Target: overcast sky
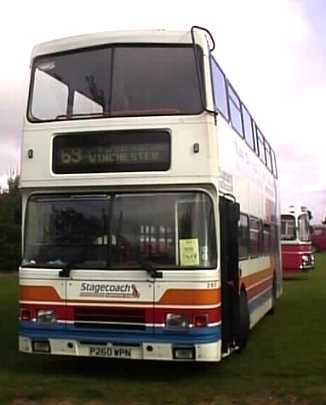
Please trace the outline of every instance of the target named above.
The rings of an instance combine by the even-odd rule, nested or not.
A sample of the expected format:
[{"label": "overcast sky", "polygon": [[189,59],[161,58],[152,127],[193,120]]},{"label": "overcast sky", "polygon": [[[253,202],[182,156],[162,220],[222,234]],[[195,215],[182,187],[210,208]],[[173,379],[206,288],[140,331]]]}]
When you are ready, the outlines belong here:
[{"label": "overcast sky", "polygon": [[[66,36],[102,31],[158,28],[188,30],[193,24],[208,27],[215,37],[216,45],[215,56],[277,153],[283,205],[291,202],[312,204],[311,195],[326,195],[326,121],[324,111],[326,103],[326,0],[220,0],[195,2],[170,0],[160,1],[106,1],[95,0],[91,2],[59,0],[53,2],[12,0],[2,5],[0,31],[0,49],[1,53],[0,78],[0,184],[11,168],[18,169],[23,117],[25,108],[30,54],[33,46],[37,43]],[[316,199],[316,211],[319,217],[324,209]]]}]

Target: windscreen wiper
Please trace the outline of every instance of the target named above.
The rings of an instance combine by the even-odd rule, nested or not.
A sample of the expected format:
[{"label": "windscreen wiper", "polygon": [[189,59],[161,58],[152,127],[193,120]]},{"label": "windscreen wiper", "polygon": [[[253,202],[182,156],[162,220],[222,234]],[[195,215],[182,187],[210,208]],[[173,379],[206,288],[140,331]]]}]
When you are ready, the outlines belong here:
[{"label": "windscreen wiper", "polygon": [[147,271],[151,278],[163,278],[163,273],[157,269],[153,263],[150,260],[142,258],[139,258],[138,262],[143,269]]},{"label": "windscreen wiper", "polygon": [[57,115],[55,119],[59,120],[61,119],[80,118],[86,117],[84,118],[93,117],[108,117],[112,115],[108,112],[96,112],[94,113],[79,113],[63,114]]},{"label": "windscreen wiper", "polygon": [[64,278],[69,278],[70,276],[70,272],[76,267],[74,263],[66,263],[62,268],[59,273],[59,277]]}]

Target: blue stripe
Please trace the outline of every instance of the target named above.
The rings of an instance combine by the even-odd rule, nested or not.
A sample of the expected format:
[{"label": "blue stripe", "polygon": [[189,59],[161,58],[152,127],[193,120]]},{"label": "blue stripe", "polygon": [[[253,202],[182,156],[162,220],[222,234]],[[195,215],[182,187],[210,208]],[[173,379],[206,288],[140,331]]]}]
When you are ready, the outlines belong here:
[{"label": "blue stripe", "polygon": [[253,299],[249,304],[249,310],[251,313],[266,302],[266,301],[272,297],[272,287],[271,289],[267,291],[263,294]]},{"label": "blue stripe", "polygon": [[155,328],[154,332],[152,327],[144,331],[130,331],[122,332],[121,330],[117,331],[102,331],[91,329],[76,330],[76,328],[69,326],[56,325],[49,328],[32,327],[23,322],[20,328],[20,335],[36,340],[55,339],[77,340],[81,343],[105,343],[139,345],[145,342],[154,342],[185,344],[202,344],[215,342],[221,339],[221,326],[197,329],[191,329],[179,332],[166,330],[165,328]]}]

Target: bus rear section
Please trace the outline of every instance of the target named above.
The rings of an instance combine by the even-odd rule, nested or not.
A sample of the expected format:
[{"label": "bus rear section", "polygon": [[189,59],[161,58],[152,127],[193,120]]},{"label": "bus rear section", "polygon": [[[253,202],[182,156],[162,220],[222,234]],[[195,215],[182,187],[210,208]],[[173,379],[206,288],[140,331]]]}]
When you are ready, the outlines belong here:
[{"label": "bus rear section", "polygon": [[309,214],[305,209],[297,210],[290,208],[288,213],[281,214],[281,243],[282,253],[283,271],[285,276],[294,276],[313,269],[315,259],[312,250],[311,236],[309,222]]},{"label": "bus rear section", "polygon": [[213,201],[207,192],[201,191],[156,192],[110,193],[100,195],[70,194],[53,194],[31,195],[27,201],[25,252],[20,276],[20,350],[24,352],[64,355],[138,359],[212,361],[221,360],[221,298],[216,268],[217,263],[215,219]]}]

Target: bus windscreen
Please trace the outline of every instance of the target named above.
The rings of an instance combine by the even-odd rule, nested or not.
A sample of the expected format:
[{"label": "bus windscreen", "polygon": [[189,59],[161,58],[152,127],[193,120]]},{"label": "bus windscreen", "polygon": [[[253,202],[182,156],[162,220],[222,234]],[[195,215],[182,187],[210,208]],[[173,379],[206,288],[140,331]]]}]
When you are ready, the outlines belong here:
[{"label": "bus windscreen", "polygon": [[142,269],[144,260],[162,269],[185,268],[216,268],[216,245],[215,226],[212,202],[206,194],[201,192],[161,192],[159,193],[140,193],[97,195],[49,196],[32,196],[28,202],[24,254],[22,265],[29,267],[47,267],[62,268],[67,265],[82,269]]},{"label": "bus windscreen", "polygon": [[[90,118],[101,118],[106,117],[197,114],[203,111],[199,83],[203,81],[198,79],[193,46],[157,45],[116,45],[97,48],[74,51],[35,58],[33,65],[28,117],[32,122]],[[202,61],[201,53],[197,52],[198,60]]]}]

